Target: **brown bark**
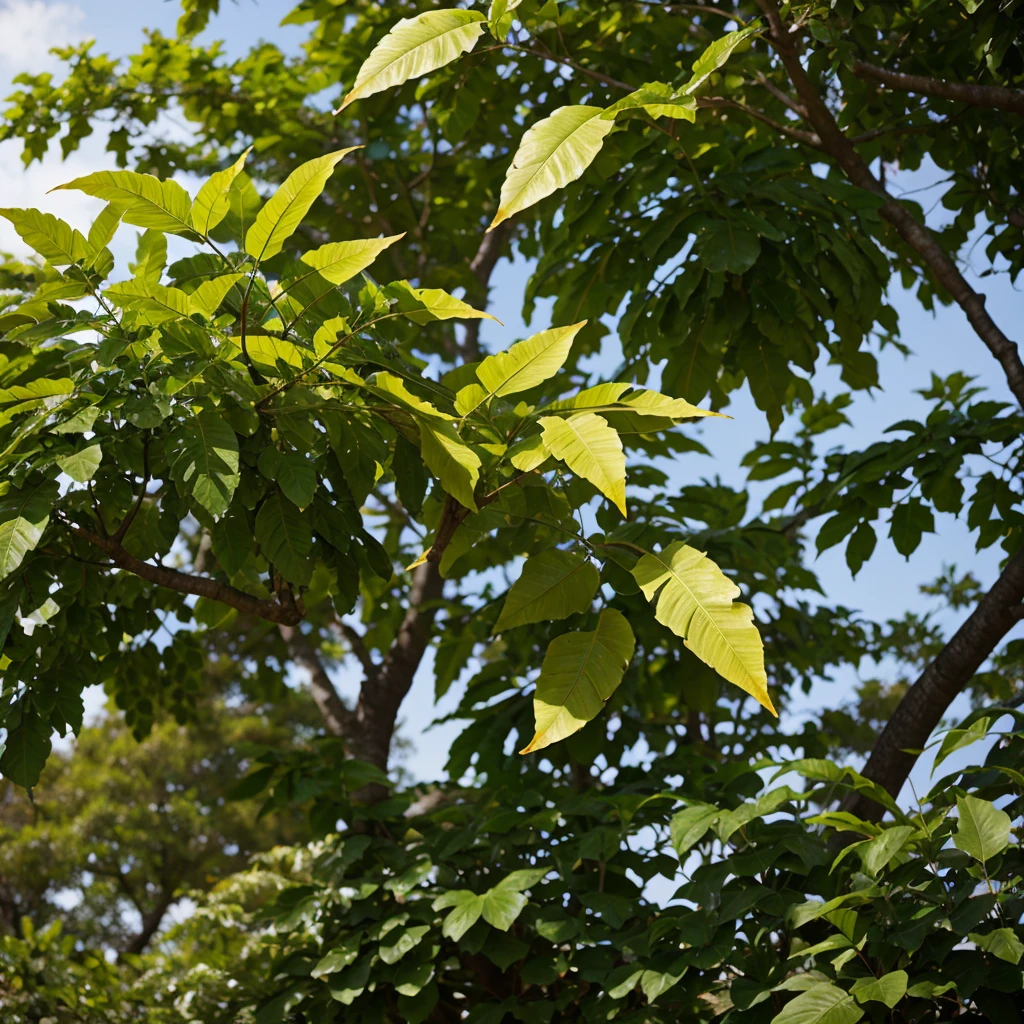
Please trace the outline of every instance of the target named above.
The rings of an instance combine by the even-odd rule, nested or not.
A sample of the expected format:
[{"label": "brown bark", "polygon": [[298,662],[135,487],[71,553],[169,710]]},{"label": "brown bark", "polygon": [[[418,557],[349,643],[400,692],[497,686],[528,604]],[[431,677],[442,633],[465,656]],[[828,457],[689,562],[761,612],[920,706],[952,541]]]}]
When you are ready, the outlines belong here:
[{"label": "brown bark", "polygon": [[979,107],[1004,110],[1024,115],[1024,90],[1000,86],[993,86],[944,80],[922,75],[907,74],[862,61],[855,61],[852,66],[853,73],[861,78],[876,81],[897,90],[959,102]]},{"label": "brown bark", "polygon": [[316,647],[310,637],[302,633],[300,627],[280,625],[278,630],[287,647],[289,655],[294,662],[309,673],[312,697],[323,717],[327,732],[334,736],[347,740],[351,733],[354,717],[339,695],[322,662]]},{"label": "brown bark", "polygon": [[142,915],[142,926],[140,932],[131,938],[122,951],[123,953],[137,955],[143,952],[159,929],[168,909],[174,901],[171,891],[164,891],[160,895],[156,904]]},{"label": "brown bark", "polygon": [[758,0],[771,28],[771,40],[806,112],[806,119],[821,141],[821,148],[835,159],[852,183],[881,197],[883,201],[880,211],[902,237],[922,258],[938,282],[961,308],[977,334],[1003,368],[1009,386],[1020,405],[1024,408],[1024,367],[1017,347],[994,322],[985,309],[985,297],[970,286],[954,262],[926,227],[890,195],[839,127],[816,85],[811,81],[795,48],[792,35],[786,31],[775,0]]},{"label": "brown bark", "polygon": [[[923,748],[949,706],[1012,627],[1020,621],[1024,594],[1024,552],[1024,548],[1010,558],[1000,576],[938,655],[925,669],[900,702],[876,742],[862,774],[884,787],[893,797],[897,797],[919,755],[912,752]],[[847,810],[869,820],[881,819],[883,809],[863,794],[851,794],[844,805]]]},{"label": "brown bark", "polygon": [[[494,269],[503,252],[505,245],[511,233],[511,225],[506,222],[493,231],[485,234],[470,264],[470,269],[476,278],[478,284],[467,297],[471,302],[484,310],[488,303],[489,282]],[[462,348],[462,357],[465,362],[474,362],[480,358],[479,341],[480,319],[467,321]]]}]

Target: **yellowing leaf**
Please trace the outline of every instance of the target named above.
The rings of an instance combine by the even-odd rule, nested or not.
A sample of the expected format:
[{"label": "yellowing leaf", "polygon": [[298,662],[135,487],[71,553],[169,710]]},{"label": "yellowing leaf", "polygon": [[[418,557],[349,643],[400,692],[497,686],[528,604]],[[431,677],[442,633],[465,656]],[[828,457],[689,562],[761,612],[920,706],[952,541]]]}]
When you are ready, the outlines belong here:
[{"label": "yellowing leaf", "polygon": [[78,190],[90,195],[124,207],[123,221],[132,225],[180,234],[195,235],[191,217],[192,201],[183,187],[171,180],[160,180],[154,176],[126,170],[115,171],[102,171],[78,178],[53,190]]},{"label": "yellowing leaf", "polygon": [[452,417],[440,411],[427,401],[412,393],[401,378],[388,372],[378,372],[369,381],[370,388],[387,397],[397,399],[400,405],[415,412],[443,420],[450,421]]},{"label": "yellowing leaf", "polygon": [[750,694],[772,713],[776,713],[768,693],[762,642],[748,605],[733,603],[740,589],[703,553],[680,542],[676,542],[658,554],[646,553],[631,571],[647,599],[656,605],[656,619],[683,639],[686,647],[726,679]]},{"label": "yellowing leaf", "polygon": [[452,426],[431,419],[420,419],[421,453],[425,463],[441,484],[445,491],[470,510],[477,511],[474,495],[474,490],[479,477],[481,462],[476,453],[461,440]]},{"label": "yellowing leaf", "polygon": [[347,154],[360,147],[356,146],[336,151],[306,162],[293,171],[275,193],[260,210],[245,237],[245,251],[259,261],[270,259],[282,250],[284,242],[292,235],[323,190],[337,163]]},{"label": "yellowing leaf", "polygon": [[602,612],[595,631],[564,634],[551,642],[545,656],[534,699],[536,731],[532,741],[519,753],[526,754],[550,745],[575,733],[596,716],[621,682],[635,648],[635,640],[632,630],[624,616],[613,608]]},{"label": "yellowing leaf", "polygon": [[204,237],[224,219],[230,208],[229,193],[236,177],[242,170],[247,157],[251,151],[251,145],[230,167],[214,173],[200,189],[193,204],[191,214],[191,222],[196,231]]},{"label": "yellowing leaf", "polygon": [[603,119],[604,108],[592,106],[563,106],[533,126],[525,133],[506,176],[501,192],[499,208],[488,230],[492,230],[513,215],[531,206],[582,175],[602,147],[604,139],[614,126],[612,121]]},{"label": "yellowing leaf", "polygon": [[552,377],[562,366],[568,356],[574,337],[588,321],[583,321],[573,325],[546,330],[514,344],[508,350],[487,357],[475,368],[476,376],[482,385],[470,384],[460,390],[456,397],[456,409],[464,416],[489,399],[523,391],[533,387]]},{"label": "yellowing leaf", "polygon": [[600,575],[594,564],[579,554],[554,549],[539,553],[526,561],[520,576],[510,589],[493,632],[497,633],[529,623],[560,619],[589,610],[600,581]]},{"label": "yellowing leaf", "polygon": [[301,260],[334,285],[340,285],[353,277],[371,264],[382,251],[405,236],[404,232],[399,234],[382,238],[328,243],[301,256]]},{"label": "yellowing leaf", "polygon": [[564,462],[576,474],[594,484],[623,514],[627,515],[625,491],[625,458],[620,438],[601,416],[589,412],[575,414],[565,419],[555,416],[541,417],[539,421],[544,443],[553,455]]},{"label": "yellowing leaf", "polygon": [[480,12],[455,9],[428,11],[413,18],[400,20],[376,46],[361,66],[352,89],[334,113],[338,113],[356,100],[402,84],[412,78],[419,77],[444,66],[472,48],[484,30],[486,17]]}]

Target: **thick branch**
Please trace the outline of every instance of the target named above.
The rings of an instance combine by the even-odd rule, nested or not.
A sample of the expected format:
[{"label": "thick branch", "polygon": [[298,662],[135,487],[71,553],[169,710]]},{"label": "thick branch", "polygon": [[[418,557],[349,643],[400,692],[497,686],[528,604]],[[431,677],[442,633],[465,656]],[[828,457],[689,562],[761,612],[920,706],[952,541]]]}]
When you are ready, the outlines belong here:
[{"label": "thick branch", "polygon": [[255,597],[231,586],[206,577],[193,576],[166,567],[153,565],[133,556],[114,537],[102,537],[86,529],[67,523],[68,528],[75,534],[106,553],[114,565],[152,583],[180,593],[194,595],[218,601],[242,612],[267,621],[287,625],[296,625],[302,618],[302,611],[292,600],[285,604]]},{"label": "thick branch", "polygon": [[794,46],[793,39],[784,26],[775,0],[757,0],[771,27],[771,40],[807,113],[808,122],[820,138],[823,150],[834,158],[852,183],[881,197],[883,201],[880,212],[894,226],[901,236],[923,259],[939,283],[961,307],[975,331],[1003,368],[1009,387],[1024,408],[1024,367],[1017,347],[994,322],[985,309],[985,297],[969,285],[954,262],[927,228],[889,194],[839,127],[818,89],[810,79]]},{"label": "thick branch", "polygon": [[[484,234],[476,252],[470,263],[470,269],[477,280],[477,285],[468,297],[470,301],[483,307],[487,305],[490,278],[511,233],[511,223],[507,221],[495,229]],[[480,358],[479,339],[481,320],[475,319],[466,322],[462,353],[464,361],[473,362]]]},{"label": "thick branch", "polygon": [[354,715],[344,704],[322,662],[319,653],[311,639],[296,626],[280,625],[278,629],[292,660],[309,673],[312,697],[323,717],[328,733],[347,740],[351,737]]},{"label": "thick branch", "polygon": [[936,97],[979,107],[997,109],[1024,114],[1024,90],[1000,86],[992,86],[943,80],[921,75],[907,74],[862,61],[855,61],[852,66],[853,73],[861,78],[876,81],[898,90]]},{"label": "thick branch", "polygon": [[142,912],[142,926],[140,931],[127,942],[122,952],[128,954],[141,954],[158,931],[166,913],[174,901],[173,890],[163,890],[154,906],[146,912]]},{"label": "thick branch", "polygon": [[[921,750],[953,700],[959,694],[1010,629],[1021,620],[1021,603],[1024,598],[1024,552],[1023,548],[1012,556],[996,582],[934,660],[913,684],[900,702],[876,742],[863,772],[866,777],[880,784],[895,798],[909,775],[918,755],[910,751]],[[884,810],[863,794],[853,794],[846,800],[845,808],[863,818],[879,820]]]}]

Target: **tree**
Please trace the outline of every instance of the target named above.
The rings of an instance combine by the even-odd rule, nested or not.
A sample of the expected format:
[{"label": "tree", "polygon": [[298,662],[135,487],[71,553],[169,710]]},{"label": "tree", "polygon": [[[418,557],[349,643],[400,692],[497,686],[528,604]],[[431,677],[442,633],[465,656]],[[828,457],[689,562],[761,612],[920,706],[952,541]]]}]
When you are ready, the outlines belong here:
[{"label": "tree", "polygon": [[[247,326],[291,334],[271,286],[222,297],[242,358],[196,405],[259,404],[260,390],[335,362],[355,398],[345,415],[365,415],[367,395],[387,409],[389,451],[368,431],[345,446],[333,478],[381,514],[379,535],[351,530],[345,552],[315,524],[317,556],[329,548],[358,562],[362,591],[342,594],[337,554],[323,562],[334,608],[307,599],[309,631],[297,627],[296,580],[278,563],[258,607],[222,589],[239,616],[198,605],[194,613],[250,650],[276,647],[310,673],[326,723],[357,757],[384,767],[396,714],[429,643],[436,643],[439,691],[473,665],[460,715],[472,722],[451,752],[450,776],[476,778],[409,841],[394,844],[387,823],[411,805],[353,767],[342,791],[314,760],[278,768],[293,799],[296,774],[310,778],[325,833],[339,817],[358,831],[324,850],[325,868],[298,870],[265,937],[290,983],[254,970],[244,991],[265,1016],[333,1014],[332,998],[370,1017],[518,1012],[524,985],[535,987],[526,1011],[687,1019],[727,983],[736,1020],[826,1013],[851,1022],[898,1001],[903,1020],[941,1012],[950,979],[963,1012],[997,1014],[1008,1004],[972,978],[1017,955],[1012,891],[994,886],[991,906],[971,893],[990,855],[965,837],[966,871],[947,858],[958,779],[938,788],[920,825],[893,803],[920,749],[960,691],[1013,700],[1019,685],[1019,651],[1011,643],[978,675],[1020,616],[1024,580],[1018,546],[1019,409],[980,398],[963,374],[931,383],[932,415],[863,452],[821,451],[827,432],[844,422],[848,398],[815,391],[817,360],[831,360],[850,389],[880,386],[874,352],[898,337],[885,289],[898,272],[925,304],[955,301],[1000,366],[1019,405],[1024,377],[1016,349],[955,263],[976,228],[989,234],[992,267],[1019,271],[1016,108],[1023,74],[1012,9],[995,5],[817,6],[522,2],[468,9],[302,3],[288,19],[312,24],[306,56],[289,62],[266,45],[230,68],[190,40],[214,4],[190,4],[178,40],[155,39],[126,72],[82,50],[66,83],[26,79],[7,123],[36,157],[66,121],[70,148],[99,108],[115,117],[112,149],[156,172],[223,169],[251,141],[254,178],[281,182],[301,160],[366,142],[323,183],[326,196],[293,238],[304,248],[331,246],[340,226],[406,237],[382,251],[373,271],[415,283],[364,290],[332,315],[372,319],[386,307],[423,320],[437,285],[483,308],[492,270],[510,244],[537,262],[528,298],[555,296],[554,323],[580,326],[551,398],[588,383],[578,360],[598,350],[616,311],[626,379],[643,385],[656,362],[673,410],[692,413],[708,394],[717,410],[746,383],[775,435],[748,455],[752,479],[780,482],[750,518],[747,494],[718,485],[676,487],[653,461],[694,444],[642,422],[608,389],[592,411],[547,407],[547,423],[510,456],[514,469],[471,494],[430,460],[433,414],[498,392],[516,348],[465,371],[479,357],[478,316],[461,335],[386,326],[374,335],[388,359],[421,357],[457,367],[426,391],[413,362],[400,391],[378,352],[317,351],[315,330],[259,357]],[[675,638],[694,643],[682,574],[708,572],[702,549],[757,597],[772,699],[783,709],[794,689],[864,655],[898,654],[912,672],[892,689],[867,686],[844,715],[855,727],[844,737],[775,727],[764,712],[722,703],[720,685]],[[940,514],[967,509],[981,547],[1001,542],[1009,558],[987,592],[970,580],[946,579],[933,588],[953,607],[974,607],[950,639],[919,616],[877,625],[802,596],[817,585],[801,543],[812,530],[818,551],[843,541],[854,574],[873,553],[882,516],[897,551],[909,557]],[[880,881],[891,859],[947,910],[966,907],[950,934],[975,943],[962,969],[913,900],[904,909],[929,932],[902,945],[917,957],[898,997],[897,934],[863,933],[845,917],[808,953],[820,975],[794,975],[789,951],[810,918],[786,912],[801,893],[848,901],[860,887],[853,858]],[[545,751],[550,769],[505,754],[543,743],[562,666],[605,637],[617,660],[638,652],[610,700],[614,732],[590,728]],[[566,510],[593,506],[594,487],[616,504],[618,474],[583,470],[568,424],[577,416],[604,416],[638,458],[631,477],[648,488],[625,525],[606,504],[582,532]],[[713,918],[698,932],[685,912],[657,914],[627,872],[677,871],[660,859],[669,832],[683,857],[714,823],[723,851],[707,845],[707,885],[686,890]],[[762,785],[750,767],[784,743],[812,760],[856,746],[887,707],[893,709],[861,775],[812,761],[798,769],[831,787],[743,802]],[[936,232],[911,203],[893,199],[876,167],[918,167],[927,154],[951,179],[952,226]],[[287,511],[286,475],[261,468],[266,442],[232,413],[235,434],[255,439],[203,494],[235,497],[246,467]],[[761,855],[795,856],[808,872],[831,861],[820,825],[856,831],[893,855],[845,854],[841,871],[791,886],[794,864],[776,870]],[[146,277],[152,234],[140,244],[133,323],[194,339],[201,311],[171,295],[174,320],[145,324],[161,280]],[[194,144],[130,143],[160,109],[179,100],[197,129]],[[337,442],[328,434],[294,441],[310,411],[285,408],[294,386],[276,404],[290,449],[315,453],[318,485]],[[341,640],[366,675],[357,706],[341,703],[321,659]],[[449,452],[475,451],[481,474],[503,472],[486,427],[467,412]],[[961,824],[976,810],[998,838],[1008,826],[992,803],[1017,784],[1005,773],[959,805]],[[601,563],[602,594],[613,606],[591,622],[588,560],[559,547],[564,530]],[[560,579],[570,631],[521,618],[542,610],[545,580]],[[562,453],[574,479],[523,487],[531,458]],[[403,582],[390,567],[415,560],[409,516],[434,531],[430,557]],[[305,101],[331,80],[346,87],[337,120]],[[840,817],[802,817],[789,806],[842,794]],[[196,497],[190,504],[219,561],[216,513]],[[536,740],[521,688],[541,664]],[[794,817],[791,834],[745,826],[782,808]],[[146,489],[135,486],[105,524],[114,536]],[[672,777],[685,807],[674,815],[652,800]],[[203,534],[193,534],[191,576],[209,580]],[[415,444],[447,499],[425,498]],[[509,590],[496,571],[524,555],[527,568]],[[996,841],[991,854],[1011,879],[1016,851]],[[283,288],[306,270],[269,267]],[[450,967],[431,981],[435,943]],[[726,883],[757,865],[758,885]],[[169,287],[196,295],[178,267]],[[239,218],[251,192],[238,173]],[[975,719],[951,743],[982,735]],[[601,702],[568,713],[580,724]],[[131,480],[150,476],[136,455]],[[983,931],[960,928],[977,912]],[[641,749],[651,764],[628,767]]]}]

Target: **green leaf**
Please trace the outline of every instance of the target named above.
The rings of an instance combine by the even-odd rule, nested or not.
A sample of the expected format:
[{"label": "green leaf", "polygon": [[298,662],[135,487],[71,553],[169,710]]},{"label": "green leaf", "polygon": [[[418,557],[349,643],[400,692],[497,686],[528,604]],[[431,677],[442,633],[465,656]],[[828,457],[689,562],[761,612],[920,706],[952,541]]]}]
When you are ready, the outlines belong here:
[{"label": "green leaf", "polygon": [[508,450],[508,457],[513,466],[523,472],[531,472],[537,469],[552,456],[543,441],[542,435],[537,433],[519,442]]},{"label": "green leaf", "polygon": [[488,230],[492,230],[504,221],[580,177],[601,149],[605,138],[614,126],[612,121],[603,119],[604,108],[594,106],[563,106],[525,132],[502,186],[499,208]]},{"label": "green leaf", "polygon": [[627,515],[625,484],[625,458],[619,434],[600,416],[593,413],[578,413],[564,419],[556,416],[539,418],[543,442],[554,456],[564,462],[577,475],[589,481],[619,509],[623,516]]},{"label": "green leaf", "polygon": [[1024,955],[1024,946],[1012,928],[1003,927],[984,934],[970,933],[968,938],[980,948],[1003,960],[1015,965],[1019,963]]},{"label": "green leaf", "polygon": [[321,978],[340,971],[354,963],[358,956],[361,944],[362,936],[357,934],[349,937],[340,945],[334,948],[318,961],[310,973],[313,978]]},{"label": "green leaf", "polygon": [[708,46],[692,66],[692,76],[682,91],[686,94],[692,94],[714,73],[725,64],[731,55],[754,35],[760,31],[760,23],[754,21],[742,29],[726,34]]},{"label": "green leaf", "polygon": [[251,145],[230,167],[214,173],[200,189],[193,204],[191,212],[191,222],[195,230],[201,235],[205,237],[222,221],[229,211],[230,203],[229,193],[236,178],[243,168],[247,157],[251,151]]},{"label": "green leaf", "polygon": [[209,279],[205,281],[189,295],[189,308],[191,313],[199,313],[208,320],[212,319],[228,294],[246,275],[239,273],[232,273]]},{"label": "green leaf", "polygon": [[500,40],[506,37],[511,26],[512,20],[512,13],[520,4],[523,0],[492,0],[487,14],[488,27],[494,37]]},{"label": "green leaf", "polygon": [[378,43],[360,68],[354,84],[335,113],[339,112],[356,100],[402,84],[413,78],[420,77],[448,64],[473,47],[485,28],[485,16],[480,12],[455,9],[428,11],[410,19],[401,19]]},{"label": "green leaf", "polygon": [[0,581],[20,567],[26,555],[37,547],[49,520],[49,516],[58,496],[58,485],[54,480],[36,486],[20,489],[12,487],[0,496]]},{"label": "green leaf", "polygon": [[943,738],[934,760],[932,772],[952,753],[986,737],[992,721],[986,717],[982,717],[964,729],[950,729]]},{"label": "green leaf", "polygon": [[970,795],[957,797],[958,825],[953,841],[955,846],[983,864],[1003,851],[1008,846],[1011,821],[1009,815],[989,802]]},{"label": "green leaf", "polygon": [[620,683],[634,651],[635,643],[633,632],[624,616],[613,608],[601,612],[595,631],[564,634],[551,642],[545,655],[534,699],[536,731],[532,741],[519,753],[524,754],[544,748],[578,731],[599,713]]},{"label": "green leaf", "polygon": [[480,457],[463,442],[451,425],[420,417],[418,421],[420,429],[421,453],[424,461],[433,474],[440,482],[445,491],[471,511],[477,511],[474,495],[481,465]]},{"label": "green leaf", "polygon": [[908,558],[919,546],[923,533],[934,533],[934,517],[931,509],[926,506],[918,499],[912,498],[898,505],[892,512],[889,535],[898,552]]},{"label": "green leaf", "polygon": [[[277,377],[283,376],[282,367],[299,370],[312,364],[314,357],[312,352],[285,340],[269,335],[249,335],[246,339],[246,350],[251,361],[260,369]],[[241,354],[241,341],[239,336],[228,339],[232,348],[227,350],[232,358],[239,358]]]},{"label": "green leaf", "polygon": [[158,285],[167,260],[167,235],[162,232],[149,229],[139,236],[134,263],[129,263],[129,268],[135,277],[149,285]]},{"label": "green leaf", "polygon": [[132,225],[191,236],[195,235],[191,218],[192,202],[186,191],[173,180],[160,180],[154,176],[126,170],[96,172],[59,186],[55,190],[76,190],[124,207],[122,221]]},{"label": "green leaf", "polygon": [[259,262],[269,259],[281,252],[285,241],[292,235],[324,188],[338,162],[349,153],[361,147],[355,146],[336,151],[306,162],[293,171],[270,199],[263,205],[245,236],[245,251]]},{"label": "green leaf", "polygon": [[224,571],[230,576],[240,571],[247,561],[253,550],[253,535],[246,516],[236,506],[220,518],[211,529],[211,540],[213,552]]},{"label": "green leaf", "polygon": [[656,619],[683,639],[686,647],[726,679],[750,694],[772,713],[776,713],[768,693],[762,643],[749,606],[733,602],[741,591],[705,554],[680,542],[675,542],[659,554],[645,554],[631,571],[648,600],[656,603]]},{"label": "green leaf", "polygon": [[519,578],[510,589],[493,632],[497,633],[530,623],[561,619],[571,615],[589,610],[600,581],[600,573],[592,563],[581,555],[555,549],[543,552],[528,559]]},{"label": "green leaf", "polygon": [[444,893],[434,901],[432,908],[436,911],[448,908],[454,908],[444,921],[442,927],[442,935],[457,942],[479,919],[482,913],[485,896],[476,894],[466,890],[457,890]]},{"label": "green leaf", "polygon": [[0,760],[0,773],[16,785],[26,788],[36,786],[51,749],[50,737],[52,730],[49,722],[41,717],[31,708],[23,703],[19,722],[8,730],[8,734]]},{"label": "green leaf", "polygon": [[374,374],[368,381],[369,389],[387,399],[395,399],[400,406],[415,413],[450,422],[452,418],[450,414],[443,413],[427,401],[412,393],[401,378],[391,373],[384,371]]},{"label": "green leaf", "polygon": [[79,451],[71,454],[57,457],[56,462],[60,469],[74,480],[80,483],[85,483],[91,479],[99,467],[102,457],[102,448],[97,442],[88,445]]},{"label": "green leaf", "polygon": [[418,325],[449,319],[490,319],[500,323],[496,318],[485,312],[478,310],[442,289],[413,288],[407,281],[396,281],[386,286],[385,293],[388,298],[397,300],[395,308]]},{"label": "green leaf", "polygon": [[606,108],[602,116],[606,120],[613,119],[620,112],[640,109],[654,118],[667,117],[695,122],[697,105],[693,96],[677,95],[671,86],[660,82],[644,83],[641,88],[622,98]]},{"label": "green leaf", "polygon": [[914,834],[915,830],[912,826],[894,826],[885,829],[878,835],[858,845],[858,853],[861,859],[865,874],[871,877],[878,875],[903,848]]},{"label": "green leaf", "polygon": [[60,267],[83,262],[93,255],[94,249],[84,236],[61,219],[34,209],[5,208],[0,210],[0,215],[10,222],[24,242],[55,267]]},{"label": "green leaf", "polygon": [[672,844],[680,860],[696,843],[700,841],[720,816],[721,812],[717,807],[701,803],[696,803],[688,806],[674,815],[670,822],[670,831]]},{"label": "green leaf", "polygon": [[310,558],[312,547],[312,531],[309,517],[301,511],[277,489],[270,492],[257,513],[255,527],[255,537],[264,556],[287,581],[306,587],[312,578],[312,564]]},{"label": "green leaf", "polygon": [[485,922],[502,931],[507,931],[515,921],[528,903],[527,897],[518,892],[496,886],[482,897],[481,912]]},{"label": "green leaf", "polygon": [[782,1011],[771,1019],[771,1024],[855,1024],[864,1016],[864,1011],[857,1005],[851,995],[834,985],[827,983],[816,986],[798,995],[784,1007]]},{"label": "green leaf", "polygon": [[757,262],[761,251],[760,241],[757,235],[751,231],[741,227],[734,220],[724,219],[713,223],[698,237],[697,248],[707,270],[714,272],[727,272],[735,274],[743,274]]},{"label": "green leaf", "polygon": [[405,236],[403,232],[396,235],[381,238],[328,243],[316,249],[305,253],[300,257],[303,262],[311,267],[327,280],[336,286],[344,283],[354,277],[371,264],[381,252]]},{"label": "green leaf", "polygon": [[297,451],[282,452],[276,448],[268,447],[261,452],[257,462],[258,469],[266,477],[276,482],[285,496],[301,510],[307,508],[313,501],[317,486],[317,476],[315,466],[301,453]]},{"label": "green leaf", "polygon": [[906,993],[908,978],[907,972],[901,970],[896,970],[876,979],[871,977],[858,979],[852,986],[850,991],[858,1002],[878,1001],[883,1003],[891,1009],[903,998]]},{"label": "green leaf", "polygon": [[230,426],[213,410],[205,410],[180,425],[169,440],[169,451],[172,474],[182,495],[190,494],[215,519],[227,510],[239,482],[239,455],[236,435]]},{"label": "green leaf", "polygon": [[399,929],[399,934],[392,939],[390,931],[387,936],[390,941],[386,943],[382,942],[378,951],[380,957],[383,962],[390,965],[397,962],[420,943],[430,930],[431,925],[419,925],[409,928]]},{"label": "green leaf", "polygon": [[469,384],[456,394],[456,409],[463,417],[493,397],[501,397],[530,389],[554,376],[563,365],[570,352],[574,338],[588,321],[583,321],[572,325],[546,330],[514,344],[508,350],[486,357],[476,368],[475,373],[481,384]]}]

